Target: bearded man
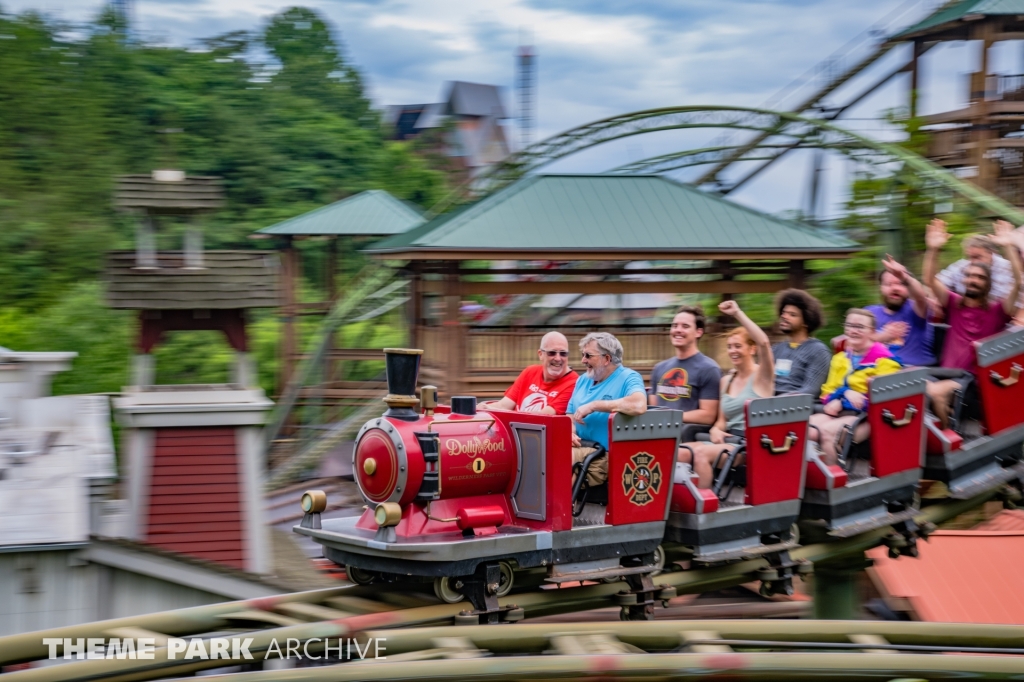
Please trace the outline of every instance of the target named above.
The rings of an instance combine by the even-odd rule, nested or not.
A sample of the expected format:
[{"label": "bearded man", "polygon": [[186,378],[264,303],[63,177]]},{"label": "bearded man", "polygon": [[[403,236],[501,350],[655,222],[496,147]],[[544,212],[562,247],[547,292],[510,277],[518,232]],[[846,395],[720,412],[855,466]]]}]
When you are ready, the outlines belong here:
[{"label": "bearded man", "polygon": [[[924,260],[924,285],[930,288],[938,304],[944,311],[949,326],[941,359],[941,367],[972,374],[976,368],[976,359],[973,342],[986,338],[1002,331],[1018,311],[1018,298],[1021,287],[1021,261],[1012,226],[1004,221],[996,221],[991,242],[1002,247],[1011,266],[1012,284],[1006,298],[993,300],[990,296],[993,280],[991,268],[983,263],[970,263],[963,271],[964,292],[962,296],[952,291],[936,278],[936,272],[939,253],[950,237],[943,220],[935,219],[928,225],[926,233],[926,252]],[[944,379],[928,383],[927,390],[934,412],[944,428],[948,428],[952,394],[964,383],[955,379]]]},{"label": "bearded man", "polygon": [[890,255],[883,262],[885,268],[879,275],[880,293],[883,303],[865,307],[875,315],[877,327],[875,341],[885,344],[903,366],[930,366],[936,364],[936,358],[932,349],[934,333],[934,327],[928,323],[928,302],[924,286],[911,276],[905,267],[895,261]]}]

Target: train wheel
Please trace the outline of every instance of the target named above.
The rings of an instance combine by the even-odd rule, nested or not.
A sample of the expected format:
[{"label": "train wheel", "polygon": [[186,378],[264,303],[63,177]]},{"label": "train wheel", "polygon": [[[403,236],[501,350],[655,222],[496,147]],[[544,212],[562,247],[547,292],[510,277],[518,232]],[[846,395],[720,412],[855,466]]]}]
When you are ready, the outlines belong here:
[{"label": "train wheel", "polygon": [[346,566],[346,573],[349,580],[358,585],[368,585],[374,582],[376,577],[372,572],[353,566]]},{"label": "train wheel", "polygon": [[458,603],[464,600],[465,596],[454,587],[454,581],[446,577],[435,578],[433,586],[435,595],[443,602],[451,604]]},{"label": "train wheel", "polygon": [[510,563],[503,561],[499,563],[500,575],[499,585],[496,594],[499,597],[503,597],[509,594],[513,586],[514,580],[514,572]]},{"label": "train wheel", "polygon": [[649,575],[656,576],[663,572],[666,564],[666,556],[665,551],[662,545],[658,545],[654,552],[654,560],[655,570]]}]

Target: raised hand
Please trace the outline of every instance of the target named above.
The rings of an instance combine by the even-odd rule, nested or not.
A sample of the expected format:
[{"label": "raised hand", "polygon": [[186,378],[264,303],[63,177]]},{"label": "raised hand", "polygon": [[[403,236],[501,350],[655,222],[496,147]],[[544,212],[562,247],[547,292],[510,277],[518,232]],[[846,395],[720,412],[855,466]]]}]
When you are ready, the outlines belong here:
[{"label": "raised hand", "polygon": [[884,325],[880,334],[878,340],[882,342],[891,344],[898,340],[903,340],[909,331],[909,325],[905,322],[891,322]]},{"label": "raised hand", "polygon": [[990,238],[993,243],[1002,246],[1007,246],[1015,244],[1017,240],[1014,234],[1013,227],[1010,223],[1004,220],[996,220],[993,225],[993,234]]},{"label": "raised hand", "polygon": [[732,316],[736,316],[741,310],[735,300],[725,300],[720,303],[718,307],[721,313]]},{"label": "raised hand", "polygon": [[909,273],[906,267],[897,261],[890,255],[886,253],[886,258],[881,261],[887,271],[895,276],[902,281],[904,281],[909,277]]},{"label": "raised hand", "polygon": [[942,249],[950,237],[946,228],[946,224],[943,220],[936,218],[929,223],[926,229],[925,241],[927,248],[937,250]]}]

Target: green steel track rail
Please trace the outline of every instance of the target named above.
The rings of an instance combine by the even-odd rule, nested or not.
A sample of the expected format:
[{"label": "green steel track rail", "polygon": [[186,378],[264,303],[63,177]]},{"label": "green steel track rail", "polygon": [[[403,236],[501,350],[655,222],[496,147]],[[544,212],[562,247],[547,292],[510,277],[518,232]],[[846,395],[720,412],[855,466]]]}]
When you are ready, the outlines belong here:
[{"label": "green steel track rail", "polygon": [[[45,659],[48,654],[43,638],[155,637],[158,645],[169,637],[247,636],[254,639],[249,649],[257,661],[263,658],[273,640],[358,637],[371,630],[440,626],[454,637],[469,633],[515,639],[532,631],[529,622],[506,626],[451,628],[451,623],[466,604],[441,604],[431,596],[375,585],[366,587],[345,586],[83,624],[0,638],[0,666]],[[156,648],[154,660],[81,660],[9,673],[4,682],[136,681],[181,676],[231,663],[223,660],[169,660],[166,648]],[[803,629],[797,641],[830,641],[811,638],[812,633],[859,632],[859,628],[882,628],[875,632],[892,644],[921,644],[930,646],[1024,648],[1024,630],[960,626],[956,638],[941,626],[910,623],[816,623],[798,621]],[[610,583],[560,589],[528,589],[501,599],[502,605],[517,604],[529,619],[614,606],[622,584]],[[690,594],[724,588],[756,580],[757,571],[768,566],[764,559],[751,559],[722,566],[664,573],[655,578],[659,584],[676,588],[677,594]],[[860,556],[862,552],[881,543],[893,531],[887,527],[842,540],[800,547],[791,552],[794,558],[814,562],[835,562]],[[998,487],[967,500],[946,500],[923,509],[917,522],[939,524],[1004,493]],[[731,626],[715,626],[713,635],[701,634],[701,640],[787,640],[785,623],[761,621],[744,635]],[[434,679],[426,668],[408,671],[398,658],[373,670],[376,677],[350,677],[348,668],[320,668],[323,679]],[[728,654],[754,657],[744,671],[790,665],[793,676],[801,669],[788,654]],[[523,680],[533,664],[541,677],[559,676],[562,664],[523,657],[514,665]],[[985,668],[990,657],[938,656],[945,665],[964,658],[965,672],[996,674],[1001,668]],[[667,664],[681,674],[696,676],[701,659],[690,654],[671,654],[684,657]],[[633,658],[622,674],[662,676],[666,672]],[[911,671],[932,670],[916,659],[924,654],[898,654],[903,662],[896,669]],[[602,631],[619,625],[599,624],[559,624],[560,631],[594,628]],[[949,635],[943,641],[912,638],[923,627]],[[867,663],[873,654],[819,654],[799,654],[819,657],[823,665],[829,657],[856,656]],[[709,630],[709,621],[688,621],[678,629]],[[637,622],[621,626],[643,632],[657,624]],[[498,674],[479,661],[476,675]],[[1014,659],[1018,674],[1024,674],[1024,657]],[[822,675],[821,669],[810,666],[806,675]],[[301,674],[296,672],[275,671],[276,675]],[[357,674],[368,675],[369,667]]]},{"label": "green steel track rail", "polygon": [[[780,154],[800,146],[836,148],[850,154],[860,153],[874,158],[874,162],[897,162],[914,172],[922,181],[964,198],[991,214],[1019,224],[1024,223],[1024,212],[999,198],[955,176],[944,168],[897,144],[878,141],[845,129],[825,120],[784,112],[742,107],[694,105],[653,109],[614,116],[572,129],[537,143],[507,158],[460,190],[456,191],[430,210],[430,217],[447,210],[470,190],[477,197],[497,191],[524,176],[568,156],[605,143],[634,136],[658,132],[701,129],[752,131],[766,136],[756,145],[722,146],[679,152],[693,161],[692,165],[719,163],[740,153],[749,160],[762,160],[764,155]],[[658,172],[667,161],[663,155],[630,165],[634,171]]]},{"label": "green steel track rail", "polygon": [[309,342],[307,352],[294,371],[269,417],[264,432],[265,443],[269,447],[277,437],[296,401],[302,388],[310,379],[317,367],[322,365],[334,333],[345,324],[363,319],[370,319],[379,312],[385,312],[395,306],[393,300],[402,295],[400,289],[407,284],[403,281],[392,282],[397,275],[397,270],[382,264],[375,263],[367,267],[354,278],[357,286],[339,299],[321,323]]}]

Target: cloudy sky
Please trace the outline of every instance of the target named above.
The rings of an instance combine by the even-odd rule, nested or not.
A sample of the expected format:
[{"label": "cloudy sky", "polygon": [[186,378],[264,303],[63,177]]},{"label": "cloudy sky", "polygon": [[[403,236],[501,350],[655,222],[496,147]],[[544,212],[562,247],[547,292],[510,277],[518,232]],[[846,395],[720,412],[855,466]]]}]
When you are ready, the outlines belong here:
[{"label": "cloudy sky", "polygon": [[[908,11],[903,20],[924,15],[935,1],[859,0],[680,0],[491,0],[479,3],[451,0],[189,0],[135,0],[135,23],[147,39],[192,46],[201,38],[233,30],[260,30],[272,14],[296,3],[315,8],[332,23],[350,59],[364,73],[373,100],[379,105],[439,100],[446,80],[466,80],[502,85],[511,109],[515,48],[525,35],[538,54],[537,139],[611,115],[649,108],[685,104],[763,105],[777,91],[895,12]],[[950,109],[964,99],[964,80],[977,51],[969,46],[954,45],[933,50],[925,62],[923,110]],[[795,156],[744,190],[736,199],[772,211],[798,207],[806,193],[807,157]],[[556,170],[593,172],[674,149],[679,138],[641,136],[562,162]],[[875,120],[884,109],[904,103],[906,84],[898,79],[850,112],[849,127],[885,136],[884,125]],[[74,22],[94,16],[102,5],[94,0],[0,0],[5,12],[36,9]],[[831,160],[829,167],[828,213],[842,200],[838,190],[846,180],[843,161]],[[1020,45],[995,60],[1003,72],[1022,73]],[[896,64],[906,54],[892,54],[876,70]]]}]

